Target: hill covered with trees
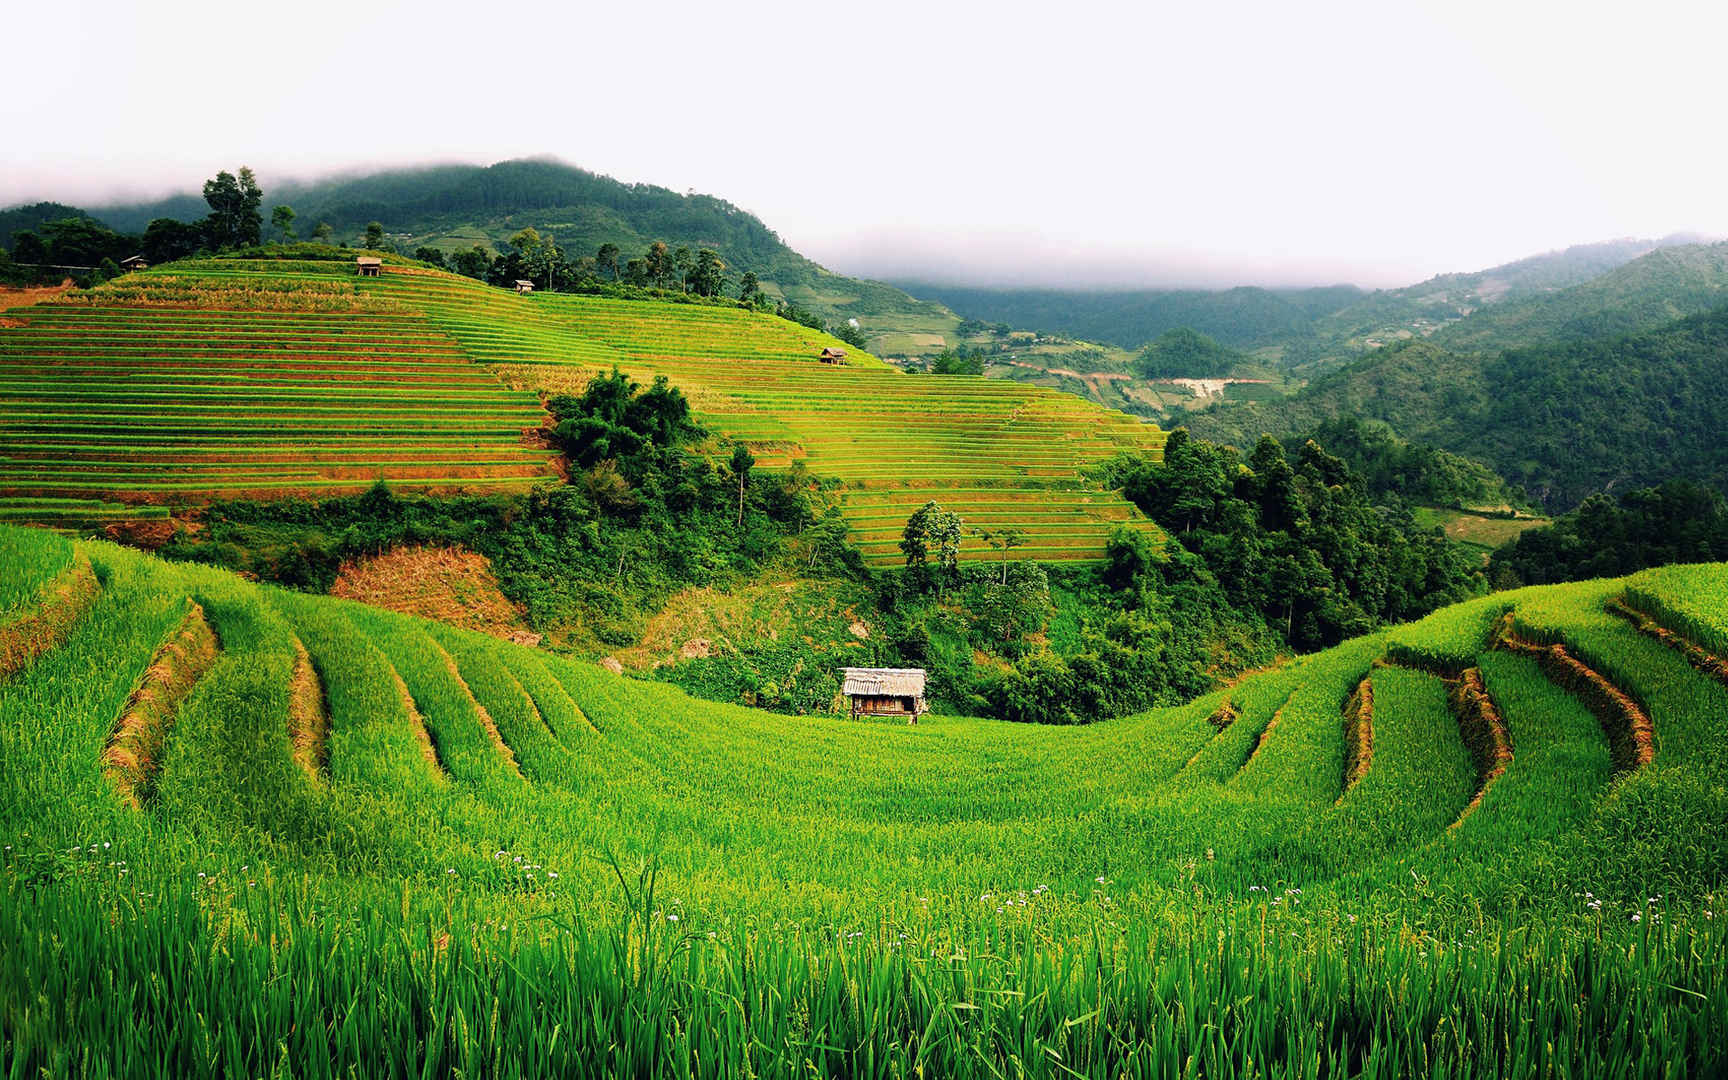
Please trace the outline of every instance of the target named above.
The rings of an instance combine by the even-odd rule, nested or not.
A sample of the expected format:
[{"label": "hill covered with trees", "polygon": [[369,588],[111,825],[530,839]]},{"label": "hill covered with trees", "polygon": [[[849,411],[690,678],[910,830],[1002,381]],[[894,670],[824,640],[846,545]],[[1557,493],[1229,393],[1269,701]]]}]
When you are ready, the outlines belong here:
[{"label": "hill covered with trees", "polygon": [[1728,483],[1728,444],[1720,436],[1728,421],[1728,396],[1720,392],[1728,373],[1728,307],[1633,334],[1580,339],[1490,353],[1452,350],[1432,341],[1411,342],[1378,350],[1279,402],[1216,406],[1186,418],[1191,429],[1204,436],[1246,445],[1262,433],[1295,434],[1347,415],[1386,421],[1405,437],[1480,459],[1549,509],[1566,510],[1590,494],[1685,477],[1718,486]]},{"label": "hill covered with trees", "polygon": [[[383,240],[406,253],[425,246],[451,254],[481,245],[496,254],[509,250],[509,237],[530,226],[574,255],[593,256],[606,244],[635,254],[660,241],[672,248],[713,248],[735,273],[754,273],[769,296],[787,300],[830,319],[857,318],[874,329],[896,326],[900,321],[954,323],[958,320],[938,304],[915,300],[893,286],[835,275],[792,250],[760,219],[721,198],[620,181],[557,161],[525,158],[487,166],[447,165],[381,171],[299,184],[271,185],[270,202],[291,204],[302,235],[327,225],[332,239],[360,245],[370,224],[380,225]],[[150,203],[92,208],[89,212],[122,231],[141,232],[156,219],[198,220],[207,212],[202,199],[187,194]]]}]

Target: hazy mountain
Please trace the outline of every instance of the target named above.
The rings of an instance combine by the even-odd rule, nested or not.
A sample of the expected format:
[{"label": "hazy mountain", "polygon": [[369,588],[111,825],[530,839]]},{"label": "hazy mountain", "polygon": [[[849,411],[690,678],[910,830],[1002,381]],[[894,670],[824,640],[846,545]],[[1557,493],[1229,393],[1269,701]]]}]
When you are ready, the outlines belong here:
[{"label": "hazy mountain", "polygon": [[[606,242],[617,244],[627,258],[640,254],[654,241],[718,251],[734,274],[754,270],[770,293],[784,295],[831,318],[858,317],[869,330],[891,328],[898,320],[957,322],[940,304],[915,300],[893,286],[836,275],[792,250],[761,220],[723,199],[645,184],[628,184],[560,162],[527,158],[487,166],[445,165],[380,171],[297,184],[265,184],[265,207],[286,202],[294,207],[302,236],[324,221],[333,226],[337,240],[355,242],[371,221],[378,221],[399,247],[433,246],[450,251],[482,244],[498,250],[513,233],[528,225],[551,234],[568,253],[589,254]],[[148,203],[93,208],[91,213],[122,231],[140,231],[155,217],[195,220],[208,211],[200,196],[188,193]]]}]

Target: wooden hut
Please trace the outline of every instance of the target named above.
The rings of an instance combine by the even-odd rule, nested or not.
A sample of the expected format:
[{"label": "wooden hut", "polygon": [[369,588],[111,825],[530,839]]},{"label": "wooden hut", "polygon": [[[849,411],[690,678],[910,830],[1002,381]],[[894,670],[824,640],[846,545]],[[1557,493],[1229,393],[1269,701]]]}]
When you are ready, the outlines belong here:
[{"label": "wooden hut", "polygon": [[381,258],[368,256],[358,256],[356,260],[357,274],[363,277],[381,277],[382,262]]},{"label": "wooden hut", "polygon": [[149,265],[146,259],[140,253],[120,260],[119,265],[123,271],[134,271],[147,269]]},{"label": "wooden hut", "polygon": [[862,716],[905,716],[909,724],[915,724],[919,715],[928,711],[925,695],[926,673],[923,669],[845,668],[843,672],[843,692],[849,700],[851,716],[856,719]]},{"label": "wooden hut", "polygon": [[518,279],[514,281],[514,290],[520,294],[527,294],[532,293],[534,289],[534,285],[532,281],[523,279]]},{"label": "wooden hut", "polygon": [[832,364],[843,365],[847,363],[845,350],[837,347],[824,347],[819,356],[820,361],[826,364]]}]

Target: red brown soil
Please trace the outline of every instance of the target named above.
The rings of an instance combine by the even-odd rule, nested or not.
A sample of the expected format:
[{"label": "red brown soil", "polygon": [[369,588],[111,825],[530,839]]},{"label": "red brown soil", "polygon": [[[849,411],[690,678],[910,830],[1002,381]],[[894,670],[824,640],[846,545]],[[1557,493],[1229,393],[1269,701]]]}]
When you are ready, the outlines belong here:
[{"label": "red brown soil", "polygon": [[1344,704],[1342,709],[1344,741],[1343,789],[1339,797],[1339,801],[1365,776],[1371,765],[1373,749],[1373,688],[1370,674],[1364,677]]},{"label": "red brown soil", "polygon": [[503,596],[485,556],[460,548],[421,546],[398,548],[380,555],[352,561],[343,566],[331,590],[331,594],[401,613],[417,615],[522,644],[537,645],[541,638],[525,626],[522,609]]},{"label": "red brown soil", "polygon": [[1209,724],[1217,731],[1221,732],[1233,724],[1238,717],[1239,713],[1232,703],[1226,699],[1207,719]]},{"label": "red brown soil", "polygon": [[0,626],[0,680],[7,678],[33,661],[36,657],[61,643],[79,619],[95,601],[100,592],[100,586],[87,558],[80,554],[75,563],[44,588],[42,601],[35,609]]},{"label": "red brown soil", "polygon": [[1512,614],[1507,613],[1496,640],[1496,646],[1532,657],[1549,679],[1578,697],[1600,721],[1609,742],[1615,772],[1631,771],[1650,763],[1654,753],[1653,723],[1643,709],[1626,694],[1597,672],[1572,655],[1563,644],[1546,645],[1524,639],[1514,629]]},{"label": "red brown soil", "polygon": [[1479,668],[1467,668],[1456,680],[1449,680],[1448,700],[1458,721],[1462,739],[1471,754],[1478,780],[1476,792],[1451,827],[1455,828],[1479,806],[1492,784],[1505,772],[1513,757],[1509,730],[1487,691]]},{"label": "red brown soil", "polygon": [[122,801],[137,809],[150,800],[167,741],[182,701],[217,658],[218,641],[199,604],[191,602],[180,624],[153,655],[149,666],[118,717],[101,759],[104,772],[115,785]]},{"label": "red brown soil", "polygon": [[0,311],[29,306],[55,297],[71,289],[71,281],[68,279],[56,286],[17,288],[11,287],[0,287]]},{"label": "red brown soil", "polygon": [[1667,629],[1646,613],[1630,606],[1621,599],[1609,602],[1608,611],[1627,619],[1640,631],[1681,653],[1696,669],[1728,687],[1728,660],[1715,656],[1686,638]]}]

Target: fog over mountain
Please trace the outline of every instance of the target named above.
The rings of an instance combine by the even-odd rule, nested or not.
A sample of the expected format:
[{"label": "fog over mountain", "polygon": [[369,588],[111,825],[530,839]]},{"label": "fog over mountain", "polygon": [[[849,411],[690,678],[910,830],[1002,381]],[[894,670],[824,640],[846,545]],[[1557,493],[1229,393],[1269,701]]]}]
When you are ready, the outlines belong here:
[{"label": "fog over mountain", "polygon": [[457,3],[302,4],[288,10],[191,0],[168,7],[71,0],[8,12],[11,87],[0,104],[0,206],[45,199],[82,205],[189,190],[219,169],[251,164],[268,185],[353,168],[550,155],[624,180],[716,194],[761,217],[795,248],[843,273],[979,283],[1105,286],[1399,284],[1605,237],[1728,232],[1728,204],[1718,197],[1728,146],[1713,138],[1718,42],[1728,36],[1728,9],[1675,1],[1646,4],[1638,20],[1597,18],[1569,3],[1233,4],[1188,8],[1107,4],[964,6],[889,2],[860,11],[771,1],[744,11],[717,5],[573,7],[524,3],[493,19]]}]

